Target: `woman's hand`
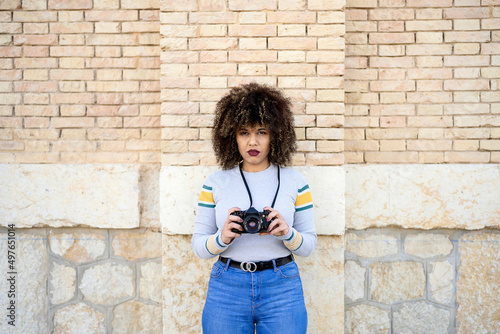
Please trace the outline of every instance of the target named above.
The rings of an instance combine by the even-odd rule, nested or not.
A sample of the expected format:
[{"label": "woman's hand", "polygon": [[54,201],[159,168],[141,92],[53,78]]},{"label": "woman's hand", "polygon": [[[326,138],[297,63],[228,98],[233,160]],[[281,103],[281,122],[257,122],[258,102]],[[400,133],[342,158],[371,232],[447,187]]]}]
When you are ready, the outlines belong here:
[{"label": "woman's hand", "polygon": [[260,233],[260,235],[268,235],[281,236],[286,235],[289,231],[289,227],[287,223],[281,214],[276,210],[270,207],[264,207],[264,211],[265,210],[271,211],[267,217],[267,221],[271,221],[272,220],[271,224],[269,225],[268,232],[266,233]]},{"label": "woman's hand", "polygon": [[241,234],[232,231],[233,228],[239,230],[239,231],[243,231],[243,227],[239,224],[235,223],[238,222],[244,222],[243,221],[240,217],[230,214],[236,211],[240,211],[241,209],[237,207],[234,207],[228,210],[228,216],[225,222],[223,229],[221,233],[221,238],[224,243],[227,244],[231,243],[234,239],[235,238],[241,237]]}]

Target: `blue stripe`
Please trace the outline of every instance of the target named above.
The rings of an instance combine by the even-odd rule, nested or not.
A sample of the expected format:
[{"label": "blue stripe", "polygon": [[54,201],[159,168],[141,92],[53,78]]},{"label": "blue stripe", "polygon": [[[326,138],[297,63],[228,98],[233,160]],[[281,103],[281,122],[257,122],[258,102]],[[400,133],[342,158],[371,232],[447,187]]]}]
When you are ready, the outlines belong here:
[{"label": "blue stripe", "polygon": [[222,248],[224,248],[226,247],[222,245],[219,240],[219,234],[216,238],[216,241],[218,245]]},{"label": "blue stripe", "polygon": [[311,204],[309,205],[304,207],[298,208],[297,207],[296,212],[302,211],[313,208],[313,205]]},{"label": "blue stripe", "polygon": [[297,191],[299,192],[300,193],[301,193],[308,189],[309,189],[309,185],[307,185]]},{"label": "blue stripe", "polygon": [[207,252],[212,255],[217,255],[212,253],[211,253],[208,248],[207,243],[208,245],[208,238],[205,244]]},{"label": "blue stripe", "polygon": [[287,242],[291,240],[292,240],[295,234],[294,230],[293,232],[292,230],[292,236],[288,239],[284,240],[287,241]]},{"label": "blue stripe", "polygon": [[198,203],[198,206],[209,208],[215,208],[215,205],[211,205],[202,203]]},{"label": "blue stripe", "polygon": [[213,190],[213,188],[205,185],[203,185],[203,189],[205,189],[211,191]]}]

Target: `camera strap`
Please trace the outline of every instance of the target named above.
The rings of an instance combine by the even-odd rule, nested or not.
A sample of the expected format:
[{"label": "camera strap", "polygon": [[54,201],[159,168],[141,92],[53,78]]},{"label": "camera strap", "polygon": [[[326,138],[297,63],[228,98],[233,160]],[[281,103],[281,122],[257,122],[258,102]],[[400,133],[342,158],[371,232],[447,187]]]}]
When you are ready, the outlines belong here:
[{"label": "camera strap", "polygon": [[[244,182],[246,188],[250,199],[250,206],[248,207],[252,207],[253,202],[251,193],[243,172],[242,170],[241,163],[239,166],[240,173]],[[271,206],[273,209],[276,201],[280,186],[280,168],[281,167],[277,166],[277,171],[278,171],[277,175],[278,179],[278,184],[277,189]]]}]

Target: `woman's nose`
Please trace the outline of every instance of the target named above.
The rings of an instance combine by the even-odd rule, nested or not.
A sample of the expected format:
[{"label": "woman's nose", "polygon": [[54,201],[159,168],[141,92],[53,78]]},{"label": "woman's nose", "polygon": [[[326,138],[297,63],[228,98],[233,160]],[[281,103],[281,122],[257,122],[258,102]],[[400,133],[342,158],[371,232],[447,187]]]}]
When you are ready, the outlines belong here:
[{"label": "woman's nose", "polygon": [[257,142],[257,136],[254,134],[250,134],[250,136],[249,143],[252,144],[256,144]]}]

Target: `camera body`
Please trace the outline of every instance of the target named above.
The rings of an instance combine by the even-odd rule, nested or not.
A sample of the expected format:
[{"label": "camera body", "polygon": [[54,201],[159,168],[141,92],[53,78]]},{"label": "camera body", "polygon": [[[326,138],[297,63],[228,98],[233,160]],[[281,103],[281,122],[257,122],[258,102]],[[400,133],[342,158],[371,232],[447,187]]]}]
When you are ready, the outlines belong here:
[{"label": "camera body", "polygon": [[230,214],[240,217],[243,221],[242,223],[234,222],[239,224],[243,227],[243,231],[238,230],[233,228],[232,232],[243,234],[241,233],[248,233],[253,234],[257,233],[266,232],[272,220],[268,222],[267,217],[270,213],[269,209],[262,212],[258,212],[255,208],[251,207],[245,211],[236,211]]}]

